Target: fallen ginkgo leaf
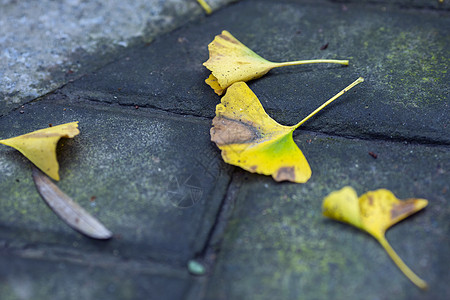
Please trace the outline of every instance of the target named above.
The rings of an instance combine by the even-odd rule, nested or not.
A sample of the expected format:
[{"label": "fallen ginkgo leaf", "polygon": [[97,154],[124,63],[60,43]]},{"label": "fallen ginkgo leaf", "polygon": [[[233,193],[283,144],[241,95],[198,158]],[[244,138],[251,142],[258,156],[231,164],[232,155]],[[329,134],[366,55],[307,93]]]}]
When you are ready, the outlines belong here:
[{"label": "fallen ginkgo leaf", "polygon": [[397,199],[393,193],[386,189],[381,189],[367,192],[358,198],[356,191],[351,187],[347,186],[338,191],[334,191],[324,198],[323,205],[323,212],[324,216],[343,222],[347,223],[367,232],[377,239],[395,263],[406,276],[416,285],[422,289],[427,289],[427,284],[409,269],[409,268],[396,253],[387,241],[385,237],[385,233],[388,228],[409,216],[417,212],[427,206],[428,201],[424,199],[414,199],[401,200]]},{"label": "fallen ginkgo leaf", "polygon": [[268,61],[257,54],[240,42],[233,36],[229,32],[224,30],[221,34],[216,36],[214,40],[208,45],[209,53],[209,59],[203,65],[213,73],[204,81],[211,86],[218,95],[222,95],[225,90],[234,83],[242,81],[246,82],[260,77],[264,75],[272,69],[278,67],[317,63],[332,63],[348,65],[348,60],[332,60],[328,59],[306,60],[277,63]]},{"label": "fallen ginkgo leaf", "polygon": [[0,143],[14,148],[19,151],[41,170],[49,176],[57,181],[60,179],[59,174],[59,166],[56,155],[56,147],[59,139],[63,137],[68,138],[72,138],[79,134],[78,125],[78,121],[76,122],[68,123],[43,129],[12,138],[8,139],[0,140]]},{"label": "fallen ginkgo leaf", "polygon": [[293,126],[284,126],[279,124],[267,114],[258,99],[245,82],[234,83],[228,90],[225,96],[221,99],[221,103],[216,106],[216,115],[212,122],[211,139],[222,151],[222,156],[225,162],[238,166],[248,171],[272,176],[276,181],[290,181],[300,183],[306,182],[311,176],[311,169],[305,157],[293,140],[293,131],[326,106],[356,85],[364,81],[361,77],[326,102],[300,122]]}]

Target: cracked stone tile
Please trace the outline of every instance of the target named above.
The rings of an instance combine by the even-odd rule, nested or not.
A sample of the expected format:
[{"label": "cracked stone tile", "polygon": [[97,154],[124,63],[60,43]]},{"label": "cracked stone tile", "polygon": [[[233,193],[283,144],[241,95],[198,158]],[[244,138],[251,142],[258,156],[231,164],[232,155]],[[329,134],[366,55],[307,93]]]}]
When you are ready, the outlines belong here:
[{"label": "cracked stone tile", "polygon": [[[343,12],[340,4],[324,2],[321,6],[309,3],[262,1],[244,1],[220,10],[211,18],[202,19],[161,37],[147,47],[139,47],[118,61],[83,77],[57,92],[75,102],[78,98],[128,105],[147,106],[183,114],[191,114],[212,118],[219,99],[204,82],[210,72],[201,64],[208,59],[207,44],[223,30],[227,29],[241,41],[267,59],[275,61],[322,58],[338,58],[351,60],[348,67],[320,64],[289,67],[272,70],[263,78],[250,82],[249,86],[259,98],[269,115],[282,124],[293,125],[361,75],[366,81],[348,93],[303,125],[303,129],[338,135],[420,142],[440,144],[450,144],[448,89],[449,74],[447,70],[449,42],[446,29],[450,24],[445,12],[430,10],[406,10],[393,7],[382,11],[378,5],[366,6],[349,3]],[[327,50],[319,50],[327,43]]]},{"label": "cracked stone tile", "polygon": [[[48,0],[38,1],[23,1],[1,0],[0,8],[0,115],[30,100],[43,95],[77,77],[84,72],[97,68],[111,61],[129,46],[150,41],[159,34],[175,28],[189,20],[205,14],[196,0],[176,0],[164,1],[157,0],[145,1],[84,1],[78,0],[52,1]],[[231,2],[230,0],[208,0],[214,10]]]},{"label": "cracked stone tile", "polygon": [[40,101],[27,106],[25,114],[12,113],[0,119],[0,127],[5,128],[2,136],[12,136],[48,126],[79,120],[80,135],[73,139],[64,139],[59,143],[58,152],[61,180],[57,184],[60,189],[97,218],[115,235],[111,242],[100,243],[86,238],[74,231],[56,217],[39,196],[32,181],[30,162],[14,149],[6,146],[0,148],[0,199],[0,239],[8,241],[11,246],[31,243],[43,246],[55,244],[61,247],[73,248],[75,242],[77,251],[116,253],[120,256],[165,261],[181,266],[203,250],[230,179],[228,166],[221,161],[220,154],[210,142],[209,131],[210,121],[141,109],[116,107],[106,105],[82,106],[62,101]]}]

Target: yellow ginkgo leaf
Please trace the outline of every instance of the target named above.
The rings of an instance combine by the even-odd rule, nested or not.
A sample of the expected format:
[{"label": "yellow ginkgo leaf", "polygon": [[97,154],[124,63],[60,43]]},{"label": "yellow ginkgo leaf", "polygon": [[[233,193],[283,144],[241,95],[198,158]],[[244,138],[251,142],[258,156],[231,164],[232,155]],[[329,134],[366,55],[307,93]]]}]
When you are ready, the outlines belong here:
[{"label": "yellow ginkgo leaf", "polygon": [[79,134],[78,126],[78,122],[72,122],[39,130],[9,139],[0,140],[0,143],[14,148],[19,151],[40,169],[49,176],[55,180],[59,180],[59,165],[56,156],[56,147],[59,139],[63,137],[68,138],[72,138]]},{"label": "yellow ginkgo leaf", "polygon": [[278,67],[317,63],[332,63],[348,65],[348,60],[332,60],[326,59],[310,60],[306,60],[277,63],[268,61],[257,54],[240,42],[227,31],[222,31],[222,34],[216,36],[214,40],[208,45],[209,53],[209,59],[203,65],[213,73],[204,81],[213,88],[218,95],[222,95],[227,88],[236,82],[244,81],[244,82],[258,78],[264,75],[272,69]]},{"label": "yellow ginkgo leaf", "polygon": [[324,198],[323,205],[323,213],[325,216],[339,221],[348,223],[367,232],[377,239],[403,273],[415,284],[422,289],[427,289],[427,284],[409,269],[388,243],[385,237],[386,230],[393,225],[427,206],[428,201],[424,199],[415,199],[401,200],[397,199],[391,191],[385,189],[381,189],[374,191],[369,191],[358,198],[356,191],[352,188],[347,186],[338,191],[334,191]]},{"label": "yellow ginkgo leaf", "polygon": [[326,102],[300,122],[293,126],[283,126],[268,116],[255,94],[250,89],[245,82],[234,83],[228,90],[225,96],[221,99],[221,103],[216,106],[216,113],[211,130],[211,139],[222,151],[222,156],[225,162],[238,166],[248,171],[272,176],[277,181],[290,181],[300,183],[306,182],[311,176],[311,169],[306,159],[293,140],[293,131],[322,109],[354,86],[363,81],[362,77],[357,80]]}]

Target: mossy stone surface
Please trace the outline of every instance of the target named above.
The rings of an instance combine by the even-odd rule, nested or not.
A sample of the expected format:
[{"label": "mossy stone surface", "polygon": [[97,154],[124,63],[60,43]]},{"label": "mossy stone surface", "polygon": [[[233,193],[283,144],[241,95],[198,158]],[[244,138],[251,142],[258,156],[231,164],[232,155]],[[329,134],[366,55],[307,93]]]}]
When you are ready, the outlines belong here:
[{"label": "mossy stone surface", "polygon": [[223,9],[210,18],[198,20],[156,41],[151,45],[140,49],[119,61],[66,86],[61,93],[74,100],[82,94],[84,98],[106,102],[153,107],[177,113],[213,117],[219,99],[204,82],[210,72],[201,64],[208,59],[207,44],[223,30],[227,30],[247,46],[270,61],[283,61],[305,59],[350,59],[349,67],[326,64],[305,65],[274,69],[260,79],[249,82],[249,86],[259,98],[268,113],[282,124],[293,125],[360,76],[366,81],[302,126],[308,130],[337,135],[450,144],[450,128],[447,117],[450,113],[448,99],[450,75],[448,71],[450,42],[448,31],[450,20],[446,11],[408,9],[348,3],[345,10],[339,3],[322,3],[318,4],[283,1],[243,1]]},{"label": "mossy stone surface", "polygon": [[[303,133],[298,133],[295,140],[311,164],[313,174],[310,181],[302,185],[289,183],[277,184],[270,178],[242,172],[243,184],[236,199],[235,212],[229,224],[208,290],[208,299],[359,299],[362,294],[365,299],[443,299],[450,293],[447,283],[450,279],[447,266],[450,262],[448,254],[450,250],[448,220],[450,213],[448,205],[450,154],[446,148],[408,145],[390,142],[354,140]],[[353,186],[360,195],[367,191],[382,188],[390,189],[400,199],[417,197],[429,199],[429,205],[422,211],[389,229],[386,236],[393,247],[409,266],[415,272],[429,283],[430,289],[425,292],[414,286],[400,271],[373,237],[351,226],[333,221],[322,216],[322,199],[330,193],[347,185]],[[368,152],[377,154],[376,160]]]},{"label": "mossy stone surface", "polygon": [[[7,299],[262,299],[447,299],[450,295],[448,266],[450,247],[449,209],[450,135],[448,98],[449,14],[447,9],[420,1],[367,1],[362,4],[355,1],[267,1],[248,0],[235,3],[205,18],[199,17],[179,29],[156,37],[152,43],[127,48],[110,58],[112,62],[23,107],[0,109],[0,139],[67,122],[80,121],[81,134],[72,139],[62,139],[57,148],[61,179],[56,185],[106,225],[115,235],[111,241],[95,241],[84,237],[60,221],[38,195],[31,177],[30,162],[12,148],[0,146],[0,299]],[[350,66],[322,65],[300,66],[276,69],[249,84],[270,116],[285,125],[295,124],[329,98],[360,76],[367,79],[294,132],[294,139],[312,166],[312,177],[306,184],[276,183],[271,177],[248,173],[224,163],[217,148],[210,140],[211,122],[220,99],[204,81],[210,72],[201,64],[208,59],[207,44],[223,30],[227,30],[264,58],[275,61],[321,58],[350,59]],[[359,194],[380,188],[388,188],[400,199],[415,197],[429,199],[429,207],[388,230],[387,239],[412,270],[429,283],[430,289],[424,293],[411,284],[372,237],[350,226],[323,218],[321,210],[323,196],[346,185],[352,185]]]},{"label": "mossy stone surface", "polygon": [[[127,1],[113,0],[107,2],[95,0],[91,1],[69,0],[57,1],[45,0],[30,2],[4,0],[0,4],[0,116],[60,87],[70,81],[114,61],[132,46],[148,43],[161,34],[172,30],[185,24],[190,20],[201,18],[205,13],[197,1],[173,0],[162,1],[158,0]],[[224,0],[209,0],[208,2],[214,11],[231,2]]]},{"label": "mossy stone surface", "polygon": [[[154,266],[148,266],[145,262],[138,266],[115,261],[108,261],[104,257],[98,258],[96,262],[88,261],[84,264],[80,264],[80,257],[70,257],[65,259],[50,257],[38,260],[35,255],[40,250],[27,249],[29,250],[11,255],[1,251],[0,262],[2,266],[0,270],[0,294],[3,300],[32,299],[37,300],[60,299],[74,300],[81,299],[147,299],[151,300],[166,299],[182,299],[192,283],[187,273],[182,270],[174,271],[163,271]],[[29,259],[23,258],[28,255]]]},{"label": "mossy stone surface", "polygon": [[123,257],[135,257],[166,261],[182,266],[204,247],[229,181],[229,169],[220,159],[219,155],[209,142],[209,120],[178,117],[164,113],[126,107],[91,106],[43,100],[28,106],[24,114],[14,113],[0,120],[0,126],[5,129],[2,133],[2,137],[9,137],[46,127],[50,123],[55,125],[79,120],[80,135],[72,139],[62,139],[58,147],[61,180],[57,184],[60,189],[93,214],[115,234],[115,238],[108,242],[97,242],[79,235],[58,219],[42,200],[35,189],[31,175],[30,162],[14,149],[6,146],[0,148],[0,164],[2,171],[0,186],[0,235],[10,243],[30,243],[75,248],[79,251],[98,251],[110,255],[117,253]]}]

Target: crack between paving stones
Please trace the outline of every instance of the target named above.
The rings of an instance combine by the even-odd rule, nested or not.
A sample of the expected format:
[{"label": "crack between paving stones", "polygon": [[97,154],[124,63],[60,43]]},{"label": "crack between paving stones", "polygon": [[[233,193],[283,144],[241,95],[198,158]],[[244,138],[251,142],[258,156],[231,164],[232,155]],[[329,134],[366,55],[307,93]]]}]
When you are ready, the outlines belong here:
[{"label": "crack between paving stones", "polygon": [[144,274],[165,275],[180,277],[185,277],[186,272],[184,267],[180,264],[174,265],[149,259],[137,259],[117,257],[112,254],[107,256],[103,253],[94,253],[86,254],[86,252],[75,251],[63,248],[51,249],[28,248],[24,249],[12,248],[4,249],[6,248],[0,249],[0,255],[8,254],[9,255],[31,260],[46,261],[58,263],[65,262],[77,265],[102,268],[107,269],[134,271]]},{"label": "crack between paving stones", "polygon": [[207,238],[202,250],[193,258],[204,265],[207,269],[205,276],[196,277],[197,285],[192,285],[187,290],[185,299],[188,300],[199,299],[203,299],[210,276],[214,267],[217,255],[220,251],[220,247],[222,243],[230,219],[234,210],[235,202],[239,190],[243,182],[242,173],[238,172],[238,168],[234,168],[231,174],[231,178],[229,182],[218,211],[216,215],[215,221],[210,230]]},{"label": "crack between paving stones", "polygon": [[[436,141],[425,138],[409,138],[391,137],[380,134],[368,134],[365,136],[361,136],[345,134],[340,134],[308,130],[298,130],[294,132],[294,138],[300,138],[300,133],[313,134],[320,135],[326,137],[335,137],[354,140],[360,140],[374,142],[384,142],[399,143],[411,145],[438,147],[448,148],[450,146],[450,142],[440,141]],[[212,121],[213,117],[202,116],[198,114],[184,113],[177,111],[168,109],[164,109],[151,105],[138,106],[143,109],[150,109],[156,112],[162,112],[174,115],[177,117],[189,117]],[[113,106],[134,108],[136,105],[109,102],[92,99],[85,99],[86,101],[94,103],[99,103],[105,106]],[[4,117],[19,110],[21,107],[19,106],[8,113],[0,115],[0,118]],[[30,101],[23,105],[38,101],[42,98],[46,97],[48,95],[45,95]],[[77,103],[70,103],[70,105],[78,105],[83,103],[79,102]],[[136,113],[140,113],[136,109]]]},{"label": "crack between paving stones", "polygon": [[[11,111],[5,114],[0,114],[0,118],[12,112],[19,110],[23,106],[42,100],[51,95],[56,93],[57,91],[62,89],[69,84],[74,82],[85,76],[96,72],[124,58],[128,55],[127,51],[115,57],[110,61],[108,61],[101,65],[95,67],[91,69],[83,70],[85,71],[77,75],[63,83],[59,86],[43,94],[18,105],[18,106],[11,109]],[[136,49],[147,47],[147,42]]]},{"label": "crack between paving stones", "polygon": [[392,138],[385,135],[371,134],[364,136],[360,136],[331,133],[324,132],[303,130],[294,132],[294,140],[300,138],[300,132],[313,135],[334,138],[340,138],[349,140],[373,142],[377,143],[377,142],[400,143],[400,144],[421,146],[430,147],[438,147],[447,148],[450,146],[450,142],[435,141],[424,138],[418,139],[407,138],[393,137]]},{"label": "crack between paving stones", "polygon": [[199,114],[191,113],[184,113],[174,109],[164,109],[160,107],[153,105],[148,104],[144,105],[127,104],[123,103],[118,103],[93,99],[92,98],[90,99],[83,99],[86,101],[96,103],[100,103],[105,105],[112,106],[116,105],[120,107],[124,107],[135,108],[137,105],[139,110],[140,108],[147,109],[151,109],[155,111],[164,112],[177,115],[178,116],[187,116],[205,119],[210,120],[214,119],[211,117],[207,117]]},{"label": "crack between paving stones", "polygon": [[236,176],[236,168],[234,168],[224,196],[221,202],[221,204],[216,216],[214,224],[212,226],[202,250],[200,252],[198,256],[200,259],[205,261],[208,265],[213,262],[215,255],[217,251],[216,247],[220,246],[221,241],[226,229],[228,222],[233,210],[236,193],[239,189],[242,183],[241,180],[235,179],[240,176]]},{"label": "crack between paving stones", "polygon": [[[325,132],[305,130],[299,130],[294,133],[294,137],[298,136],[298,132],[305,132],[305,133],[322,135],[330,137],[337,137],[349,139],[357,139],[367,141],[382,141],[389,142],[406,143],[410,145],[415,145],[439,147],[441,146],[445,148],[450,147],[450,142],[440,141],[436,141],[425,138],[409,138],[391,137],[380,134],[368,134],[365,136],[360,136],[344,134],[340,134]],[[213,117],[209,117],[198,114],[190,113],[183,113],[178,110],[165,109],[152,105],[147,104],[138,106],[140,108],[147,109],[151,109],[157,112],[163,112],[175,115],[177,116],[199,118],[212,121]],[[55,93],[71,82],[71,80],[60,87],[45,94],[29,101],[14,108],[8,113],[0,115],[0,118],[4,117],[21,109],[21,107],[34,102],[37,102]],[[84,100],[89,102],[98,103],[108,106],[128,107],[133,108],[137,105],[133,104],[118,103],[98,100],[90,98],[85,98]],[[61,97],[68,97],[64,93]],[[82,102],[78,102],[78,104],[82,104]],[[69,103],[72,105],[76,103]]]},{"label": "crack between paving stones", "polygon": [[[355,140],[359,140],[373,142],[382,142],[399,143],[411,145],[438,147],[448,148],[450,146],[450,142],[440,141],[436,141],[425,138],[412,138],[390,137],[385,135],[373,133],[362,136],[324,132],[308,130],[298,130],[294,132],[294,138],[300,138],[300,133],[313,134],[328,137],[334,137]],[[164,109],[151,105],[138,106],[144,110],[149,109],[156,112],[162,112],[174,115],[175,118],[180,117],[190,117],[205,120],[212,121],[213,117],[202,116],[198,114],[184,113],[177,111],[168,109]],[[109,102],[92,99],[83,99],[89,102],[102,104],[105,106],[113,106],[134,108],[136,105]],[[0,115],[0,118],[5,117],[10,114],[15,112],[20,109],[20,105],[19,107],[6,114]],[[47,96],[48,94],[30,101],[27,104],[37,101]],[[70,105],[78,105],[83,104],[81,101],[77,103],[70,103]],[[142,113],[136,110],[135,113],[139,114]],[[60,101],[59,103],[64,103],[64,101]],[[96,109],[98,108],[94,107],[92,108]]]},{"label": "crack between paving stones", "polygon": [[[305,132],[303,133],[322,135],[328,137],[336,137],[355,140],[356,139],[366,141],[371,141],[375,142],[380,141],[398,143],[406,143],[410,145],[433,146],[441,146],[446,147],[450,146],[450,142],[440,141],[436,141],[425,138],[410,138],[390,137],[386,135],[378,134],[368,134],[365,136],[361,136],[344,134],[340,134],[325,132],[306,130],[299,130],[294,132],[294,137],[298,136],[299,132]],[[204,120],[208,120],[212,121],[213,117],[209,117],[198,114],[186,113],[182,113],[176,110],[164,109],[156,106],[150,105],[145,105],[143,106],[139,106],[139,108],[147,109],[151,109],[157,112],[163,112],[183,117],[187,116],[195,118],[200,118]],[[125,104],[101,101],[93,99],[84,99],[90,102],[101,103],[109,106],[114,105],[133,108],[136,105],[130,104]]]}]

